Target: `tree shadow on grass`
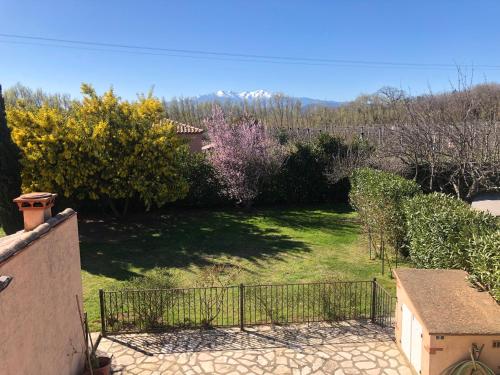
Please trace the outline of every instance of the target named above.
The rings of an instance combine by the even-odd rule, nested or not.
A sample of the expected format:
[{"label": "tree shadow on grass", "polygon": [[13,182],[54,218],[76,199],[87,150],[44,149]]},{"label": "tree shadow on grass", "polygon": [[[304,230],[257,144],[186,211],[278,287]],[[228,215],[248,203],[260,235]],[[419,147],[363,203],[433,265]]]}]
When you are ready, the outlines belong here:
[{"label": "tree shadow on grass", "polygon": [[323,207],[320,209],[310,208],[306,209],[302,208],[293,209],[271,210],[263,210],[259,212],[259,215],[279,226],[297,230],[333,232],[339,234],[356,233],[359,229],[359,222],[355,216],[347,216],[354,211],[348,204],[343,205],[338,205],[330,207]]},{"label": "tree shadow on grass", "polygon": [[211,264],[216,257],[224,256],[241,258],[254,262],[271,257],[275,259],[281,259],[284,253],[299,253],[311,251],[307,244],[280,233],[277,229],[260,227],[249,220],[255,215],[240,212],[192,211],[192,212],[137,215],[119,221],[115,219],[81,220],[80,229],[82,269],[94,275],[101,275],[125,281],[136,274],[129,269],[136,268],[142,272],[157,267],[166,267],[183,268],[191,265],[204,266]]}]

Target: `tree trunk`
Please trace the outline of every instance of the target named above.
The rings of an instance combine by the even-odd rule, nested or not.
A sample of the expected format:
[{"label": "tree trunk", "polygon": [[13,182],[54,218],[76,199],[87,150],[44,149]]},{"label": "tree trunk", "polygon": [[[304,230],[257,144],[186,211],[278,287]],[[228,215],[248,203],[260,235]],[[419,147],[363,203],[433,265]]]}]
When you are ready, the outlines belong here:
[{"label": "tree trunk", "polygon": [[108,202],[109,206],[115,217],[119,217],[121,216],[120,213],[117,208],[113,199],[109,198],[108,197]]}]

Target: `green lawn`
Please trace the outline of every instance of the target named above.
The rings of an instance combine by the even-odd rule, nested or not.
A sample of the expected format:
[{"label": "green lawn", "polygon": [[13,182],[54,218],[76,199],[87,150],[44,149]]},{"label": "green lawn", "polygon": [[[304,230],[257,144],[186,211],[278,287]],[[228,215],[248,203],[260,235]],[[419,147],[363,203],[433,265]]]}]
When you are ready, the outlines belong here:
[{"label": "green lawn", "polygon": [[394,290],[394,282],[387,276],[381,277],[379,261],[370,261],[356,218],[356,214],[345,206],[325,207],[319,208],[279,208],[254,210],[248,213],[235,210],[187,210],[168,213],[131,216],[120,221],[101,219],[82,219],[79,225],[81,241],[81,252],[85,307],[93,329],[99,329],[98,288],[112,288],[120,282],[145,273],[157,266],[168,267],[179,286],[191,286],[200,268],[217,262],[222,262],[239,265],[242,270],[236,282],[257,283],[308,282],[336,278],[352,280],[368,280],[376,276],[385,287]]}]

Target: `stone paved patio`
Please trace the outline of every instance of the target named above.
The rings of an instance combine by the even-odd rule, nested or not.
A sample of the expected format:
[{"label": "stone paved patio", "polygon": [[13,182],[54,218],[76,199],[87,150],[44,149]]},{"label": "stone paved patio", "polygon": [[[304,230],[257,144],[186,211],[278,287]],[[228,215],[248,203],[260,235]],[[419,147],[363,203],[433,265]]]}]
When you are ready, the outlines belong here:
[{"label": "stone paved patio", "polygon": [[207,331],[192,330],[152,335],[122,335],[100,340],[99,350],[107,353],[113,356],[113,373],[123,375],[127,374],[144,375],[173,374],[260,374],[336,374],[412,374],[404,359],[393,341],[390,333],[370,324],[363,324],[355,322],[346,322],[333,325],[325,324],[313,324],[282,327],[259,327],[241,332],[237,329],[219,329]]}]

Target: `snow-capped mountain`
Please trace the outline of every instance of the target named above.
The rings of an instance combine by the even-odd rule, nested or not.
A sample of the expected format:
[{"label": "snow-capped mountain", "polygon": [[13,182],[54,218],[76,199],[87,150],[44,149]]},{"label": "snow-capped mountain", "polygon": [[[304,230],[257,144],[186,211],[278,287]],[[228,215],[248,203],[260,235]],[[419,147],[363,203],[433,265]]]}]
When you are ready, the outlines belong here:
[{"label": "snow-capped mountain", "polygon": [[215,93],[216,98],[233,99],[249,100],[264,99],[270,99],[273,94],[267,91],[263,90],[248,91],[244,91],[239,93],[232,91],[226,91],[220,90]]},{"label": "snow-capped mountain", "polygon": [[[196,102],[201,103],[219,101],[227,101],[236,103],[249,102],[257,100],[269,100],[276,94],[265,90],[245,91],[240,92],[219,90],[214,93],[202,95],[193,98]],[[303,106],[306,107],[315,105],[319,105],[331,107],[336,107],[341,106],[343,102],[316,99],[305,97],[292,97],[293,99],[300,100]]]}]

